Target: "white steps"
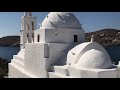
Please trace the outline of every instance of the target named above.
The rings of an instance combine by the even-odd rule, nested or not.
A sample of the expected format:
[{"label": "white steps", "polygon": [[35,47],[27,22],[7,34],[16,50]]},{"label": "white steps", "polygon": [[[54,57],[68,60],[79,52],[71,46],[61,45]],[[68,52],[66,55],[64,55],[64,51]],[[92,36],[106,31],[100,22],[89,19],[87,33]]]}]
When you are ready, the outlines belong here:
[{"label": "white steps", "polygon": [[24,63],[24,59],[16,55],[14,55],[13,58],[15,60],[17,60],[23,63]]},{"label": "white steps", "polygon": [[11,63],[13,63],[17,65],[18,65],[18,66],[23,68],[24,66],[24,59],[16,55],[14,55],[12,61],[11,59]]},{"label": "white steps", "polygon": [[71,78],[69,76],[65,76],[54,72],[49,72],[49,78]]},{"label": "white steps", "polygon": [[21,62],[15,59],[12,59],[12,63],[14,63],[14,64],[19,66],[20,67],[24,67],[24,63]]},{"label": "white steps", "polygon": [[20,51],[19,52],[17,55],[14,55],[12,61],[11,59],[11,63],[18,65],[20,67],[24,67],[24,58],[25,50],[23,49]]}]

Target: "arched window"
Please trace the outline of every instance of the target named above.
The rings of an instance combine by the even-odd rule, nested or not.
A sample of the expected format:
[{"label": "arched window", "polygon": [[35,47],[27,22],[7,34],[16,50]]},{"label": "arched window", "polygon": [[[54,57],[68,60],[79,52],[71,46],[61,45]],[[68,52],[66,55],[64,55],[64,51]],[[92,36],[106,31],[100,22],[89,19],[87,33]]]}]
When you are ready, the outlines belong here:
[{"label": "arched window", "polygon": [[40,35],[38,34],[37,38],[37,42],[40,42]]},{"label": "arched window", "polygon": [[34,22],[32,22],[32,30],[34,30]]},{"label": "arched window", "polygon": [[29,34],[27,32],[26,37],[26,43],[29,43]]},{"label": "arched window", "polygon": [[78,36],[76,35],[74,35],[74,42],[78,42]]}]

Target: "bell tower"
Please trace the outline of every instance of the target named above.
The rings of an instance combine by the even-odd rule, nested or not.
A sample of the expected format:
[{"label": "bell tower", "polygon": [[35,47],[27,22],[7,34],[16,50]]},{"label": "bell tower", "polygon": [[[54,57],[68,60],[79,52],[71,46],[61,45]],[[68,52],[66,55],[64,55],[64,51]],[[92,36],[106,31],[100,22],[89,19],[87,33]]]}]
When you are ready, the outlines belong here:
[{"label": "bell tower", "polygon": [[32,17],[30,16],[32,16],[32,12],[24,12],[24,16]]},{"label": "bell tower", "polygon": [[24,12],[24,16],[21,17],[21,25],[20,38],[20,45],[21,49],[24,49],[25,47],[25,43],[30,43],[34,42],[34,30],[36,30],[36,24],[37,18],[36,17],[32,17],[32,12]]}]

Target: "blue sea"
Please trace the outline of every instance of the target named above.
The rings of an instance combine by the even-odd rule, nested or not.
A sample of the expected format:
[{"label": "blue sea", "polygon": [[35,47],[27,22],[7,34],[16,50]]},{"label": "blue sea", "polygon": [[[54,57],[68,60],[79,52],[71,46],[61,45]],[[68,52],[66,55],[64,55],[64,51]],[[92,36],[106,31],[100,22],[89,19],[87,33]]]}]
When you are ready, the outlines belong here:
[{"label": "blue sea", "polygon": [[[20,47],[0,47],[0,57],[1,57],[10,61],[13,57],[13,55],[17,55],[18,51],[19,53]],[[120,61],[120,46],[106,46],[105,48],[110,56],[112,61],[115,62],[116,62]]]},{"label": "blue sea", "polygon": [[111,59],[113,62],[117,62],[120,61],[120,46],[106,46],[105,48],[109,55],[110,55]]},{"label": "blue sea", "polygon": [[9,62],[13,57],[13,55],[17,55],[18,51],[19,53],[20,47],[0,47],[0,57],[4,58],[2,59],[7,59]]}]

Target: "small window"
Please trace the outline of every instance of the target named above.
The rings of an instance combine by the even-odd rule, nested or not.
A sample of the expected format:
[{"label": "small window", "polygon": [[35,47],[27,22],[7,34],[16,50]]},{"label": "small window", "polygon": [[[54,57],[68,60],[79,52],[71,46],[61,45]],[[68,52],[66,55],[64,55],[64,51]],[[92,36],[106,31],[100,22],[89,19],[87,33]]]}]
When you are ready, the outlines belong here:
[{"label": "small window", "polygon": [[74,42],[78,42],[78,36],[76,35],[74,35]]},{"label": "small window", "polygon": [[37,42],[40,42],[40,35],[38,35],[37,40]]}]

